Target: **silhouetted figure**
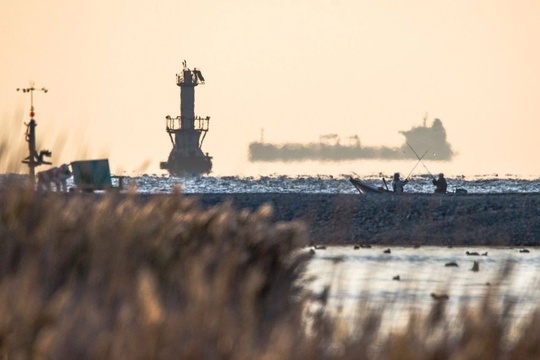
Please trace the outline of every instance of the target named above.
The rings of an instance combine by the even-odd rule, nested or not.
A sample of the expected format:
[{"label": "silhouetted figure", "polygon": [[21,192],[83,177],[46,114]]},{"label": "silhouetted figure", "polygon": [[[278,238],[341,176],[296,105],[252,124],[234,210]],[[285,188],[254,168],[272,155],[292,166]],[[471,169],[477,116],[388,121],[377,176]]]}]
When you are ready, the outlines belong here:
[{"label": "silhouetted figure", "polygon": [[433,185],[435,185],[436,186],[435,193],[446,193],[447,191],[447,182],[445,178],[443,173],[440,173],[438,177],[438,179],[433,179],[432,181]]},{"label": "silhouetted figure", "polygon": [[476,272],[480,271],[479,270],[479,263],[478,261],[474,261],[473,263],[473,267],[472,267],[471,271]]},{"label": "silhouetted figure", "polygon": [[408,182],[408,180],[402,180],[400,179],[400,175],[399,173],[395,173],[393,177],[392,186],[394,192],[397,193],[403,193],[404,191],[404,184],[405,186]]}]

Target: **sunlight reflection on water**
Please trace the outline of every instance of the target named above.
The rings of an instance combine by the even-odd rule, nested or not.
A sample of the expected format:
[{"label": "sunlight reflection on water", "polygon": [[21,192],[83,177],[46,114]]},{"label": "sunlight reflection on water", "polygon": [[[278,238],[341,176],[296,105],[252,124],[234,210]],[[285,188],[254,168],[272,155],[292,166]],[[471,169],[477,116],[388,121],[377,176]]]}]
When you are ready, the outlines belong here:
[{"label": "sunlight reflection on water", "polygon": [[[254,177],[218,176],[173,177],[156,175],[124,176],[124,184],[126,188],[133,187],[140,193],[154,193],[158,194],[171,193],[175,188],[180,187],[184,193],[310,193],[333,194],[357,194],[356,190],[349,181],[349,174],[334,177],[329,175],[311,176],[289,176],[279,175]],[[464,189],[471,194],[528,193],[540,193],[540,179],[527,177],[522,178],[512,177],[501,178],[476,176],[468,178],[448,178],[448,192],[453,192],[457,189]],[[430,176],[412,176],[406,187],[406,192],[413,193],[432,193],[434,189]],[[383,183],[380,177],[371,176],[361,178],[366,182],[376,187],[382,187]],[[0,174],[0,184],[6,178],[14,174]],[[68,187],[72,188],[75,186],[72,178],[68,180]],[[113,186],[118,186],[118,179],[112,178]],[[27,175],[13,175],[22,179]]]},{"label": "sunlight reflection on water", "polygon": [[[182,178],[176,177],[143,175],[138,177],[127,177],[124,183],[134,185],[139,193],[170,193],[176,186],[180,186],[185,193],[265,193],[269,192],[288,193],[324,193],[333,194],[337,193],[352,194],[357,193],[356,189],[350,184],[348,175],[343,175],[339,177],[327,176],[300,176],[294,177],[284,176],[238,177],[234,176],[220,177],[207,176]],[[470,193],[507,193],[540,192],[540,179],[490,178],[475,177],[470,179],[458,178],[448,178],[449,187],[447,191],[452,192],[458,188],[465,189]],[[406,187],[406,192],[417,193],[432,193],[434,188],[431,182],[431,178],[427,176],[414,176]],[[368,177],[363,180],[375,186],[383,186],[382,179],[375,177]]]}]

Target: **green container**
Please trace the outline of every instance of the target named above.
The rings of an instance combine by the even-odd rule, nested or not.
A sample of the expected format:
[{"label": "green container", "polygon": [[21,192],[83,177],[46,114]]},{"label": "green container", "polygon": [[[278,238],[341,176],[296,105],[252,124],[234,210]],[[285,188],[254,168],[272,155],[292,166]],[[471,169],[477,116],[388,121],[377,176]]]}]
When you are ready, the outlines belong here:
[{"label": "green container", "polygon": [[74,181],[78,189],[91,191],[94,190],[103,190],[112,187],[111,174],[108,159],[101,159],[97,160],[93,160],[75,161],[71,163]]}]

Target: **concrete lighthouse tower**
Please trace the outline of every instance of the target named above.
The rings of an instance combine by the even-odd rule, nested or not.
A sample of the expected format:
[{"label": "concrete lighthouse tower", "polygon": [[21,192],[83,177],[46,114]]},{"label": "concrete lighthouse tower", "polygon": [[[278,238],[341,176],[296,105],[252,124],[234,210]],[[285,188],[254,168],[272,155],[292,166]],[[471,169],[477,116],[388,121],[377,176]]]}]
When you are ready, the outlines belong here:
[{"label": "concrete lighthouse tower", "polygon": [[179,176],[194,174],[201,174],[210,173],[212,166],[211,156],[202,152],[202,144],[208,130],[210,117],[204,117],[195,116],[194,108],[195,96],[195,87],[200,84],[204,84],[204,79],[200,70],[187,68],[186,60],[184,60],[182,73],[176,75],[176,80],[177,84],[180,88],[180,116],[173,118],[166,115],[166,130],[171,140],[173,147],[171,151],[167,162],[161,162],[160,167],[169,171],[170,175]]}]

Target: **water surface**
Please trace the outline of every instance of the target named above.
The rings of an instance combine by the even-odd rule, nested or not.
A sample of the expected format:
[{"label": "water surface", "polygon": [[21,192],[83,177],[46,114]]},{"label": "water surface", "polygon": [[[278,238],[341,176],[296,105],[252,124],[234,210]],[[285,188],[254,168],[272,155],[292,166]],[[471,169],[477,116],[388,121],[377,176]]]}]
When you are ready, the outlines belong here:
[{"label": "water surface", "polygon": [[[272,176],[248,177],[215,177],[211,176],[191,177],[175,177],[146,175],[138,177],[127,178],[126,182],[136,186],[139,192],[146,193],[169,193],[178,185],[185,193],[256,193],[260,192],[299,193],[327,193],[332,194],[336,193],[353,194],[358,192],[348,180],[348,174],[337,177],[329,176],[297,176],[293,177],[276,175]],[[448,191],[453,192],[458,188],[466,190],[470,193],[513,193],[540,192],[540,179],[528,179],[513,177],[500,178],[496,177],[477,176],[469,178],[448,178]],[[406,192],[419,193],[432,193],[434,189],[430,176],[413,176],[406,188]],[[381,178],[372,176],[363,178],[367,182],[375,186],[385,186]],[[391,182],[388,177],[387,184]]]},{"label": "water surface", "polygon": [[[517,304],[511,314],[514,321],[518,322],[526,318],[537,305],[540,298],[538,267],[540,263],[540,252],[535,249],[528,249],[529,253],[520,253],[521,248],[503,248],[483,247],[475,248],[453,247],[392,247],[390,255],[383,252],[388,247],[378,247],[355,249],[351,246],[329,246],[323,250],[316,250],[308,268],[307,277],[315,278],[309,287],[316,292],[321,292],[326,286],[330,286],[329,306],[331,310],[344,312],[347,317],[354,318],[358,304],[384,308],[384,313],[390,325],[403,325],[407,320],[411,310],[427,314],[435,301],[430,294],[448,295],[447,305],[451,317],[457,318],[462,304],[478,305],[488,291],[494,292],[493,304],[501,309],[505,303],[512,302]],[[479,272],[471,271],[474,260],[479,263]],[[470,256],[466,255],[467,251],[488,255]],[[451,262],[457,263],[458,267],[449,267],[444,265]]]}]

